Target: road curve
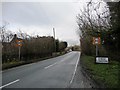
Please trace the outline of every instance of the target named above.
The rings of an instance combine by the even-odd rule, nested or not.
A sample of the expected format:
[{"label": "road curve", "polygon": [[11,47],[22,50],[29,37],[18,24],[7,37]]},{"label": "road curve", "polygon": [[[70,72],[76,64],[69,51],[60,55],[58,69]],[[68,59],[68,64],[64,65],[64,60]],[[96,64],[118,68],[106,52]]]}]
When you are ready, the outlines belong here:
[{"label": "road curve", "polygon": [[6,70],[2,72],[2,86],[0,86],[0,88],[65,88],[70,87],[68,86],[72,83],[75,73],[77,64],[79,60],[80,56],[80,52],[74,51],[72,52],[71,52],[61,56],[53,58],[38,62],[21,66],[14,68]]}]

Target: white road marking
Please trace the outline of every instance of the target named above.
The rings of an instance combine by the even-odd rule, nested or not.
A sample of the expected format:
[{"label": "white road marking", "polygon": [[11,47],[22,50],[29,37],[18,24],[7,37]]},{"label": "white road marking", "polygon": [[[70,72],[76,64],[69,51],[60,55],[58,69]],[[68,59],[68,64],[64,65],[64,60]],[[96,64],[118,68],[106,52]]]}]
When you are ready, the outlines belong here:
[{"label": "white road marking", "polygon": [[45,69],[46,69],[56,64],[57,64],[57,62],[55,63],[50,65],[44,68]]},{"label": "white road marking", "polygon": [[80,83],[83,84],[83,81]]},{"label": "white road marking", "polygon": [[[14,67],[14,68],[9,68],[9,69],[4,70],[2,72],[9,71],[9,70],[13,70],[15,69],[18,68],[18,69],[25,66],[32,65],[32,64],[36,64],[38,62],[30,63],[30,64],[25,64],[25,65],[22,65],[17,67]],[[49,58],[50,59],[61,57],[65,55],[58,56],[58,57]],[[47,61],[48,59],[39,62]],[[69,53],[67,53],[67,56]],[[65,54],[66,55],[66,54]]]},{"label": "white road marking", "polygon": [[18,79],[14,81],[4,85],[0,87],[0,89],[1,89],[12,84],[17,82],[21,80],[19,79]]},{"label": "white road marking", "polygon": [[75,69],[71,80],[70,81],[70,85],[72,83],[76,72],[79,60],[79,56],[78,59],[76,63]]},{"label": "white road marking", "polygon": [[66,60],[66,59],[59,61],[50,65],[45,67],[44,69],[46,69],[50,67],[55,65],[56,64],[60,63]]}]

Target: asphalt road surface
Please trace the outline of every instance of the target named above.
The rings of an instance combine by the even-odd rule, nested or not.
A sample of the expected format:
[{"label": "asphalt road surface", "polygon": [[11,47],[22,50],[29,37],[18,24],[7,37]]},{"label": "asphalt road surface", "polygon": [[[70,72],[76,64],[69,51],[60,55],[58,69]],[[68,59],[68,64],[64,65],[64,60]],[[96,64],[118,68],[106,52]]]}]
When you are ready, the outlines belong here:
[{"label": "asphalt road surface", "polygon": [[[21,66],[6,70],[2,72],[2,86],[0,86],[0,88],[66,88],[70,87],[74,80],[75,75],[80,56],[80,52],[74,51],[58,57],[53,58],[38,62]],[[79,82],[83,82],[82,80]]]}]

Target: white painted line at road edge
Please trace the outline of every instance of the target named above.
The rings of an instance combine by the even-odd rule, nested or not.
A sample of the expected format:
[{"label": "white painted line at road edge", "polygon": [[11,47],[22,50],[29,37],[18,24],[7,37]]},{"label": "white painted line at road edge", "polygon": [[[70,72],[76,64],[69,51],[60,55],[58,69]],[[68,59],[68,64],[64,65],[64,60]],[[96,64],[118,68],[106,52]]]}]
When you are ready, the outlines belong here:
[{"label": "white painted line at road edge", "polygon": [[75,69],[71,80],[70,81],[70,85],[72,83],[76,72],[79,60],[79,56],[78,59],[76,63]]},{"label": "white painted line at road edge", "polygon": [[9,83],[2,86],[0,86],[0,90],[1,89],[12,84],[17,82],[21,80],[19,79],[18,79],[14,81]]}]

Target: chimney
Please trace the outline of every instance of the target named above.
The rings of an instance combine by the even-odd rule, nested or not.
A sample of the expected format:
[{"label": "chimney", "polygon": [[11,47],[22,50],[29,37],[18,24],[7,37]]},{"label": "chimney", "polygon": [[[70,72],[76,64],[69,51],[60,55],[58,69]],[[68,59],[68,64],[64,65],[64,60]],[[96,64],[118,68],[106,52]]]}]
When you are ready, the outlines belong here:
[{"label": "chimney", "polygon": [[14,39],[17,39],[17,34],[14,34]]}]

